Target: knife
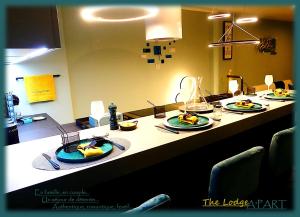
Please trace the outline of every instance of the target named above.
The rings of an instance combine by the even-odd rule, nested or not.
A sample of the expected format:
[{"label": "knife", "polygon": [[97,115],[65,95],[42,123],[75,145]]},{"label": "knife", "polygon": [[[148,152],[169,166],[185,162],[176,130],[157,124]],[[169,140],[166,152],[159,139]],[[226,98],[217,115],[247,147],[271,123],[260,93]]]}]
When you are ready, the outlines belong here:
[{"label": "knife", "polygon": [[233,111],[222,109],[222,112],[229,113],[231,113],[243,115],[245,113],[243,112],[237,111]]},{"label": "knife", "polygon": [[111,144],[115,146],[121,150],[125,150],[125,147],[124,146],[114,142],[110,140],[108,140],[112,143]]},{"label": "knife", "polygon": [[155,125],[155,127],[166,130],[173,133],[178,134],[179,134],[179,131],[174,130],[164,127],[163,127],[159,125]]},{"label": "knife", "polygon": [[49,162],[53,167],[54,169],[59,170],[60,168],[60,166],[52,160],[51,161],[51,157],[48,155],[44,153],[42,153],[42,157],[43,155]]}]

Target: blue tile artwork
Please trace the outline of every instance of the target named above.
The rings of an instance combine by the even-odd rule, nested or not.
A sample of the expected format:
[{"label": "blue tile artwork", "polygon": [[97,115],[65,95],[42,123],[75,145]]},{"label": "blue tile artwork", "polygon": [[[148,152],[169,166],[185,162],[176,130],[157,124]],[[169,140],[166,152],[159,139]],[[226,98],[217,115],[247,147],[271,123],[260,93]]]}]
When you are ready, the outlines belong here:
[{"label": "blue tile artwork", "polygon": [[155,59],[148,59],[147,62],[150,63],[155,63]]},{"label": "blue tile artwork", "polygon": [[161,55],[161,46],[153,46],[154,55]]},{"label": "blue tile artwork", "polygon": [[143,48],[143,53],[151,53],[151,49],[149,48]]},{"label": "blue tile artwork", "polygon": [[163,41],[156,41],[154,42],[147,42],[145,47],[142,50],[144,54],[140,56],[143,58],[147,59],[147,63],[151,64],[155,63],[157,65],[157,69],[159,69],[158,65],[166,63],[166,59],[170,59],[174,56],[168,53],[170,52],[174,53],[175,51],[174,47],[171,46],[175,43],[175,41],[171,41],[167,42]]}]

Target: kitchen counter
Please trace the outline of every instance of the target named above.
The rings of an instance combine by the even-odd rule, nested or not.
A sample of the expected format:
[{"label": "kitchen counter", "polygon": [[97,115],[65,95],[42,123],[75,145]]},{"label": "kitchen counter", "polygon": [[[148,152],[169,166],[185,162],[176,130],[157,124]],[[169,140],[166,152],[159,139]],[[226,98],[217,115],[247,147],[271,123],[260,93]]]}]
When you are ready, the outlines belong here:
[{"label": "kitchen counter", "polygon": [[[20,142],[25,142],[29,141],[48,137],[62,134],[61,133],[58,129],[57,126],[59,126],[59,123],[46,113],[40,113],[42,114],[38,114],[27,116],[25,117],[36,117],[41,116],[46,117],[46,119],[38,121],[34,121],[31,123],[24,124],[20,125],[18,125],[18,130],[19,138]],[[63,125],[64,129],[68,132],[81,130],[74,124],[67,124]]]},{"label": "kitchen counter", "polygon": [[[179,135],[154,127],[154,125],[162,124],[163,119],[156,119],[152,116],[143,117],[138,119],[138,128],[133,131],[110,131],[108,126],[93,128],[80,131],[80,135],[81,139],[90,137],[95,134],[104,134],[109,131],[109,137],[118,137],[128,139],[131,143],[130,148],[124,153],[104,162],[85,167],[68,170],[50,171],[39,170],[32,167],[32,162],[35,157],[48,150],[58,148],[61,144],[61,140],[60,136],[54,136],[37,140],[21,143],[5,147],[5,165],[6,193],[17,191],[22,189],[35,188],[39,186],[65,186],[69,187],[83,185],[92,185],[96,183],[107,181],[149,166],[210,144],[221,140],[285,116],[291,114],[293,110],[294,101],[288,101],[282,102],[265,100],[261,103],[268,103],[270,106],[266,111],[257,113],[246,113],[243,115],[231,113],[223,113],[221,122],[215,122],[211,128],[198,131],[181,131]],[[177,115],[179,111],[167,112],[167,117]],[[221,102],[224,104],[232,99],[226,99]],[[211,114],[204,114],[210,118]]]},{"label": "kitchen counter", "polygon": [[39,139],[60,134],[59,130],[57,129],[58,123],[46,113],[40,113],[42,114],[31,115],[25,117],[36,117],[41,116],[46,117],[46,119],[38,121],[33,121],[32,123],[28,123],[20,125],[18,127],[19,138],[20,142],[25,142],[37,139]]}]

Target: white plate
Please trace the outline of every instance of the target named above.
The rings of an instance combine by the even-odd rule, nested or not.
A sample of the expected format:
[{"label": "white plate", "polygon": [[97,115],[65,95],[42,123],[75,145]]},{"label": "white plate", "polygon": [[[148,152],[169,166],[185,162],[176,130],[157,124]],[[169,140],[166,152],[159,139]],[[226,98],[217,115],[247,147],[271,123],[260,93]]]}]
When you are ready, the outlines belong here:
[{"label": "white plate", "polygon": [[35,116],[37,117],[32,117],[33,122],[34,121],[38,121],[46,119],[46,117],[42,116]]}]

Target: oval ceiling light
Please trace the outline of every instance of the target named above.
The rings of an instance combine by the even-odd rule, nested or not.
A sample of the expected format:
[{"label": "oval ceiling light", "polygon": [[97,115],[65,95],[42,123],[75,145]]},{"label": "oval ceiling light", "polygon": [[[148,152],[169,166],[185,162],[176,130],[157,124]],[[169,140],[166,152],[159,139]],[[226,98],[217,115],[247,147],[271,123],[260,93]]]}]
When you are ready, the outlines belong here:
[{"label": "oval ceiling light", "polygon": [[182,39],[182,30],[181,11],[181,7],[179,6],[161,6],[163,7],[159,7],[159,13],[155,17],[145,20],[146,36],[146,40],[149,41],[170,41],[175,40]]},{"label": "oval ceiling light", "polygon": [[236,21],[237,24],[249,23],[253,23],[258,21],[258,18],[256,17],[247,17],[245,18],[238,18]]},{"label": "oval ceiling light", "polygon": [[208,19],[211,20],[217,19],[228,18],[232,15],[228,13],[223,13],[221,14],[216,14],[208,16]]},{"label": "oval ceiling light", "polygon": [[99,6],[95,7],[86,7],[80,10],[81,17],[86,21],[89,22],[127,22],[140,20],[149,18],[153,17],[157,15],[159,10],[155,7],[128,6]]}]

